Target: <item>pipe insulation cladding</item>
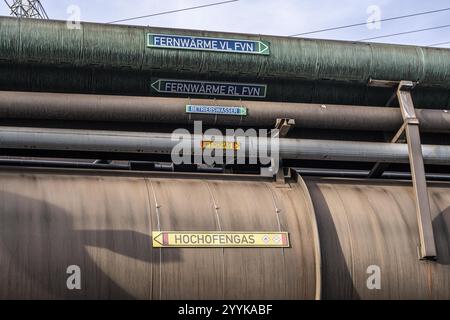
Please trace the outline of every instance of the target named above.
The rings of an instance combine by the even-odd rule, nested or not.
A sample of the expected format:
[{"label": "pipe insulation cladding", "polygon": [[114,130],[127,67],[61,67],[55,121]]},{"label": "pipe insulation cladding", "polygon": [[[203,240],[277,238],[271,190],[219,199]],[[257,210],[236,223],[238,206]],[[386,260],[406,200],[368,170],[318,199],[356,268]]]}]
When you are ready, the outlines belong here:
[{"label": "pipe insulation cladding", "polygon": [[[437,252],[437,261],[421,261],[417,258],[418,226],[414,211],[414,195],[410,182],[323,178],[303,178],[295,175],[282,189],[273,181],[258,177],[218,175],[166,174],[44,169],[12,169],[0,170],[0,299],[43,299],[365,299],[450,299],[450,183],[429,183],[429,195]],[[290,248],[153,248],[151,234],[157,230],[172,231],[238,231],[289,232]],[[79,266],[81,278],[81,290],[67,290],[68,266]],[[374,266],[379,268],[380,286],[377,290],[367,284]]]},{"label": "pipe insulation cladding", "polygon": [[[81,23],[80,29],[68,29],[66,21],[38,20],[0,17],[0,60],[7,63],[18,64],[31,63],[35,64],[80,67],[125,68],[136,70],[157,70],[163,72],[189,72],[195,74],[219,73],[228,76],[240,76],[245,75],[255,78],[275,77],[279,79],[291,79],[302,78],[310,80],[326,79],[367,83],[368,79],[399,80],[420,81],[423,86],[440,86],[450,89],[450,50],[437,48],[343,41],[322,40],[245,34],[224,33],[204,31],[90,23]],[[269,54],[240,54],[225,52],[194,50],[182,50],[148,47],[147,34],[158,34],[263,41],[269,44]]]},{"label": "pipe insulation cladding", "polygon": [[[218,81],[251,82],[267,84],[267,100],[347,104],[375,104],[385,103],[390,95],[388,90],[367,87],[368,79],[420,81],[420,85],[414,92],[417,106],[450,107],[450,50],[437,48],[357,42],[325,40],[176,29],[90,23],[81,23],[80,29],[68,29],[66,21],[23,19],[0,17],[0,90],[64,91],[68,92],[155,95],[151,90],[151,78],[159,78]],[[268,54],[252,54],[215,51],[185,50],[149,46],[148,34],[177,35],[191,37],[224,38],[244,41],[263,42],[269,46]]]}]

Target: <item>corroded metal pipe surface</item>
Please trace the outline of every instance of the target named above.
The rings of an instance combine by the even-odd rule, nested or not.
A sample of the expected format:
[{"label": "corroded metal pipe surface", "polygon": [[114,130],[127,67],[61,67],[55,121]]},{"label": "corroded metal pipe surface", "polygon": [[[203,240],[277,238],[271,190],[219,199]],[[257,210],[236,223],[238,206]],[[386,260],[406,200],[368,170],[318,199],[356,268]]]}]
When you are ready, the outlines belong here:
[{"label": "corroded metal pipe surface", "polygon": [[[206,125],[259,126],[274,126],[276,118],[291,118],[296,120],[296,127],[303,128],[397,131],[403,123],[399,108],[319,104],[221,100],[121,96],[101,95],[46,93],[6,91],[0,91],[0,117],[8,119],[70,120],[95,121],[115,121],[157,123],[189,124],[196,120],[201,120]],[[421,132],[450,132],[450,114],[447,110],[417,109],[416,113],[420,123]],[[219,115],[209,115],[189,114],[185,112],[187,104],[201,105],[242,106],[247,108],[248,116],[242,117]]]},{"label": "corroded metal pipe surface", "polygon": [[[277,188],[269,181],[241,179],[212,179],[181,175],[171,178],[158,176],[136,177],[98,175],[46,174],[1,172],[0,199],[0,298],[61,298],[72,299],[123,298],[156,299],[266,299],[270,298],[313,299],[319,294],[316,287],[319,270],[318,238],[313,213],[299,184],[287,189]],[[264,231],[289,231],[292,247],[287,249],[265,248],[254,249],[242,248],[152,249],[151,230]],[[66,268],[71,265],[80,266],[82,277],[82,290],[68,290],[66,286]]]},{"label": "corroded metal pipe surface", "polygon": [[[434,232],[437,249],[437,261],[419,261],[418,254],[419,235],[415,212],[413,191],[410,182],[356,180],[342,179],[313,178],[305,179],[314,205],[319,228],[322,257],[322,298],[327,299],[450,299],[450,291],[450,183],[429,184],[429,195]],[[380,272],[380,289],[369,290],[367,284],[375,266]]]},{"label": "corroded metal pipe surface", "polygon": [[[449,209],[450,205],[450,184],[430,184],[429,193],[438,253],[437,262],[419,261],[417,257],[418,229],[414,211],[413,190],[408,182],[305,178],[296,177],[283,187],[263,178],[244,176],[173,174],[153,174],[73,170],[2,169],[0,175],[0,298],[71,298],[86,299],[109,298],[171,299],[260,298],[310,299],[319,298],[362,299],[396,299],[401,298],[450,299]],[[247,249],[230,248],[200,249],[151,249],[151,231],[170,230],[286,231],[290,233],[291,247],[283,249]],[[68,290],[66,286],[66,267],[77,264],[82,270],[82,290]],[[367,287],[368,267],[380,267],[381,288],[372,290]]]}]

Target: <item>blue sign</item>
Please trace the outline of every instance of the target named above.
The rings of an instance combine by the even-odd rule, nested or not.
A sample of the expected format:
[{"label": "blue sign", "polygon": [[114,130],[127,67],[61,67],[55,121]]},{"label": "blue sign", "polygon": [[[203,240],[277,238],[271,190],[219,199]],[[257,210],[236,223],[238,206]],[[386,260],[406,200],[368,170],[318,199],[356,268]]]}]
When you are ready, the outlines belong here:
[{"label": "blue sign", "polygon": [[225,115],[246,116],[247,114],[247,110],[245,107],[223,106],[196,105],[195,105],[186,105],[186,112],[189,113],[208,114]]},{"label": "blue sign", "polygon": [[223,96],[241,97],[264,98],[266,97],[267,86],[260,84],[247,84],[223,82],[197,81],[185,80],[158,79],[152,81],[151,87],[156,91],[162,93],[192,95]]},{"label": "blue sign", "polygon": [[154,34],[148,33],[147,46],[150,47],[176,49],[196,50],[209,51],[226,52],[235,53],[270,55],[269,43],[265,41],[250,40],[242,39],[229,39],[205,37],[173,35]]}]

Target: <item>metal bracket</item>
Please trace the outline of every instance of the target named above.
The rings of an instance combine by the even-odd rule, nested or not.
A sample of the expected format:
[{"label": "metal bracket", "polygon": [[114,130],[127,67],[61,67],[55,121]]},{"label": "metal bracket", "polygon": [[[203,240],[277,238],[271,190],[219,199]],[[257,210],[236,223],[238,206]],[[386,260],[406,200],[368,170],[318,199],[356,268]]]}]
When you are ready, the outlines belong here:
[{"label": "metal bracket", "polygon": [[[368,175],[369,178],[380,178],[385,170],[389,167],[389,163],[385,163],[377,162],[372,168]],[[408,124],[409,124],[409,120],[405,121],[404,121],[401,127],[390,141],[390,143],[405,143],[406,141],[403,137],[405,134],[405,129]]]},{"label": "metal bracket", "polygon": [[292,127],[295,126],[295,119],[285,118],[279,118],[276,120],[275,129],[279,129],[279,137],[281,138],[285,138]]},{"label": "metal bracket", "polygon": [[414,86],[412,82],[405,81],[401,81],[397,90],[397,94],[401,110],[405,125],[405,130],[408,147],[409,159],[411,170],[415,199],[420,242],[419,253],[420,259],[424,259],[431,260],[436,259],[437,254],[432,223],[428,193],[424,167],[422,150],[419,127],[419,122],[415,113],[412,97],[410,92]]},{"label": "metal bracket", "polygon": [[[384,80],[374,79],[370,78],[368,81],[367,86],[372,87],[391,88],[397,88],[402,81],[390,80]],[[411,90],[420,83],[418,82],[420,81],[404,81],[402,82],[407,82],[412,84],[412,86]]]},{"label": "metal bracket", "polygon": [[[388,108],[394,101],[394,100],[398,99],[397,92],[401,84],[401,89],[409,91],[413,90],[420,82],[405,81],[402,83],[399,81],[387,81],[383,80],[369,79],[368,86],[373,87],[377,87],[390,88],[395,89],[393,93],[385,105]],[[369,178],[379,178],[382,176],[383,172],[387,170],[390,165],[389,163],[385,163],[377,162],[370,171],[368,175]],[[403,138],[405,134],[406,121],[404,121],[401,127],[394,136],[393,138],[387,140],[392,143],[404,143],[407,141]],[[407,120],[411,122],[415,120],[411,119]]]},{"label": "metal bracket", "polygon": [[[398,100],[402,116],[404,121],[402,126],[391,140],[391,143],[397,143],[404,134],[408,145],[409,162],[411,170],[419,234],[420,245],[418,249],[420,259],[425,260],[435,260],[437,254],[431,216],[429,198],[427,188],[420,135],[419,126],[419,120],[417,119],[412,98],[411,91],[417,84],[411,81],[400,81],[397,85],[397,89],[395,93]],[[371,177],[382,174],[384,164],[376,163],[369,175]]]},{"label": "metal bracket", "polygon": [[[368,81],[367,86],[372,87],[397,89],[399,86],[401,82],[400,81],[388,80],[382,80],[374,79],[370,78]],[[391,105],[397,98],[397,93],[395,90],[385,105],[387,107]],[[418,84],[419,86],[419,81],[409,81],[407,82],[411,85],[410,86],[409,90],[413,90]]]},{"label": "metal bracket", "polygon": [[[276,118],[275,129],[278,130],[278,136],[279,138],[283,138],[287,137],[288,134],[291,129],[291,128],[295,126],[295,119],[287,118],[278,118],[277,120]],[[275,176],[275,181],[278,186],[282,186],[286,185],[285,169],[283,165],[283,161],[280,157],[278,166],[278,170]],[[290,171],[287,172],[288,176],[289,178],[290,176]]]}]

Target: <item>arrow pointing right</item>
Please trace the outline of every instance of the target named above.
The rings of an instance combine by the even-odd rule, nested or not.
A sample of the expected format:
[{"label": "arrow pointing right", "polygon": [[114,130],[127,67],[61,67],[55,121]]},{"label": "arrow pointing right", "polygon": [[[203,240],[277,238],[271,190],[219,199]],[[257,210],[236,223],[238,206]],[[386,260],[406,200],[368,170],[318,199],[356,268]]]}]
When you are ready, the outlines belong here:
[{"label": "arrow pointing right", "polygon": [[244,116],[247,115],[247,109],[243,107],[240,107],[239,110],[239,114]]},{"label": "arrow pointing right", "polygon": [[259,52],[260,54],[264,54],[268,55],[270,54],[269,49],[269,44],[267,42],[263,41],[258,41],[259,45]]}]

